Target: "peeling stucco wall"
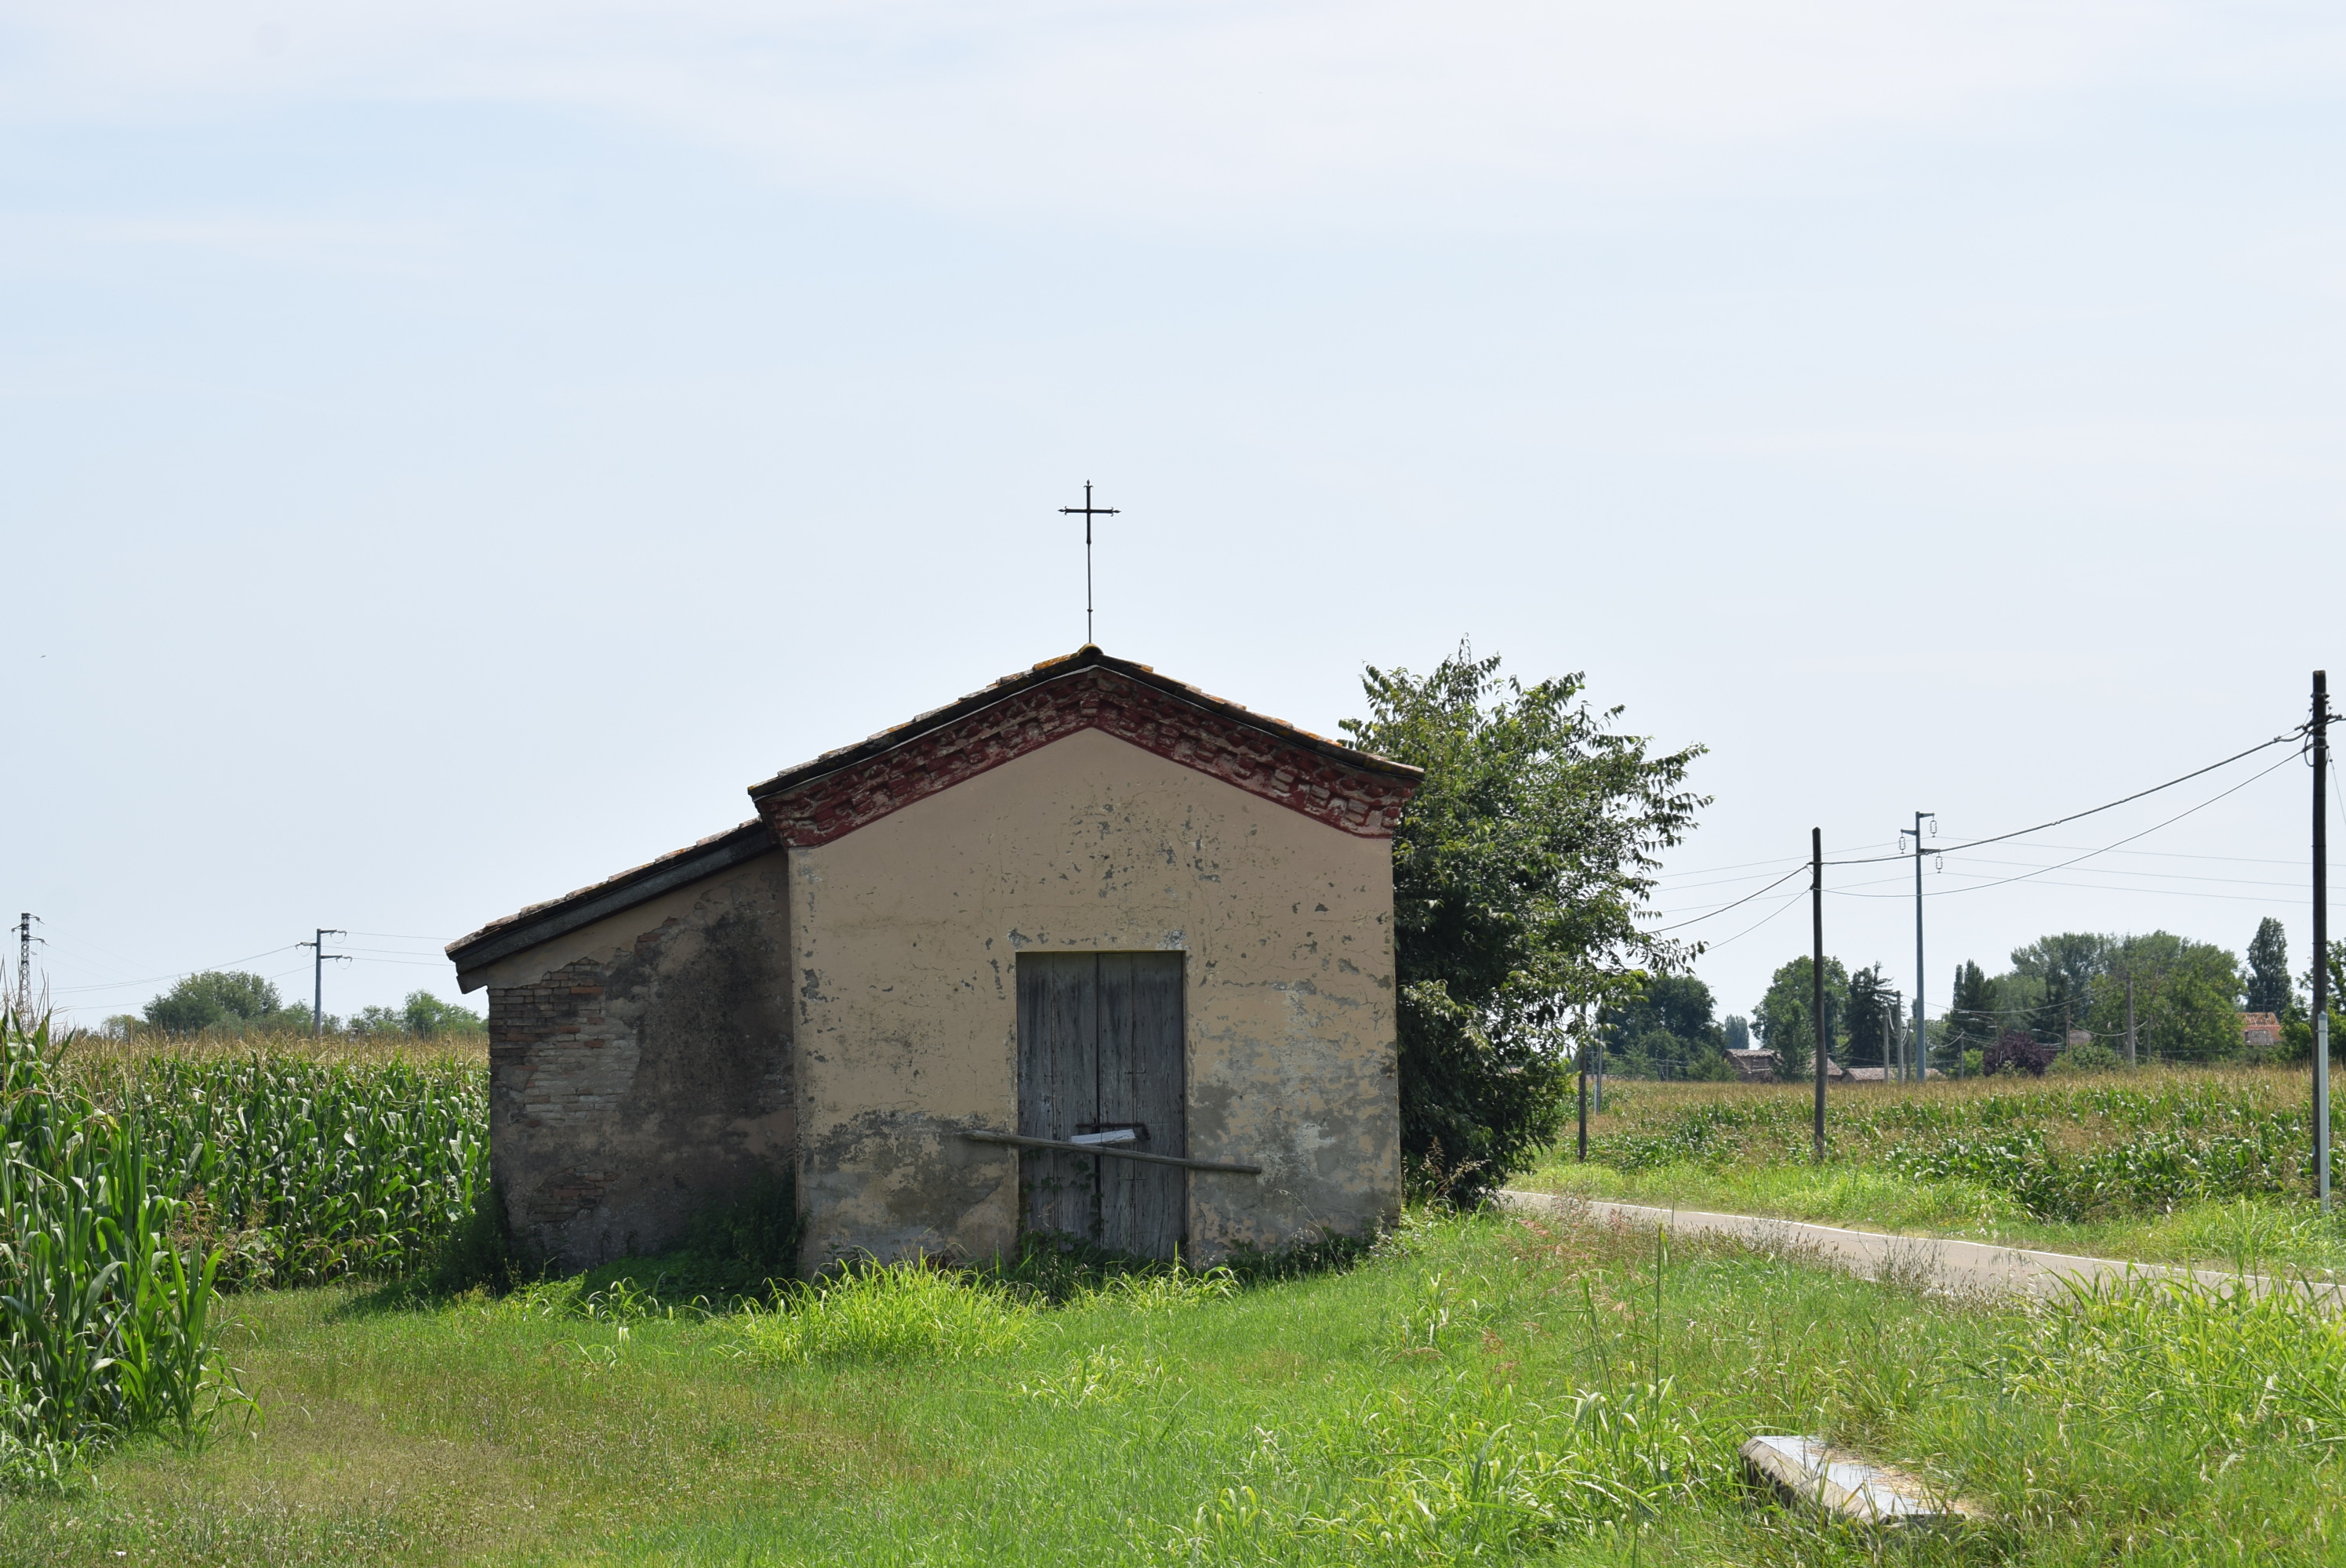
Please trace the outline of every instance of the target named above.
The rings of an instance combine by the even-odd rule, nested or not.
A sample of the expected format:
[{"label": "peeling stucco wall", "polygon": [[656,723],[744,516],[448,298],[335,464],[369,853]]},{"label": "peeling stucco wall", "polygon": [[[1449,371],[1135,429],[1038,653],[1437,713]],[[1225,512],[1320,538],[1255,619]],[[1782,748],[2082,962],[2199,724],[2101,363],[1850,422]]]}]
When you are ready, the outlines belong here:
[{"label": "peeling stucco wall", "polygon": [[493,1168],[515,1236],[525,1247],[569,1269],[672,1246],[693,1212],[789,1166],[794,1135],[786,973],[789,889],[785,857],[779,850],[488,967]]},{"label": "peeling stucco wall", "polygon": [[1190,1252],[1208,1259],[1242,1243],[1276,1247],[1326,1227],[1356,1234],[1393,1218],[1401,1201],[1389,840],[1344,831],[1096,729],[1075,733],[817,847],[790,850],[791,967],[801,1199],[811,1217],[805,1263],[811,1268],[858,1252],[989,1257],[1016,1243],[1016,1156],[955,1136],[963,1128],[1015,1129],[1015,955],[1022,950],[1179,951],[1185,953],[1190,1157],[1262,1164],[1263,1176],[1190,1173]]}]

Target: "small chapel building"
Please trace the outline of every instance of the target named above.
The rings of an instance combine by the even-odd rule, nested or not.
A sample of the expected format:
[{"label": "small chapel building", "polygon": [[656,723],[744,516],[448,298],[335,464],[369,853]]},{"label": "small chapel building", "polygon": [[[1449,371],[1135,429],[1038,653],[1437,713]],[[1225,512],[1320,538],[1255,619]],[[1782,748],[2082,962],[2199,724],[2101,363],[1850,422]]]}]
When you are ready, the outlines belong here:
[{"label": "small chapel building", "polygon": [[1247,710],[1089,646],[749,789],[757,816],[732,830],[487,926],[449,946],[464,990],[488,989],[493,1173],[513,1234],[536,1255],[570,1268],[672,1247],[694,1213],[787,1171],[805,1218],[802,1271],[854,1257],[984,1259],[1014,1253],[1024,1231],[1066,1232],[1135,1255],[1201,1258],[1390,1223],[1401,1198],[1391,834],[1420,772]]}]

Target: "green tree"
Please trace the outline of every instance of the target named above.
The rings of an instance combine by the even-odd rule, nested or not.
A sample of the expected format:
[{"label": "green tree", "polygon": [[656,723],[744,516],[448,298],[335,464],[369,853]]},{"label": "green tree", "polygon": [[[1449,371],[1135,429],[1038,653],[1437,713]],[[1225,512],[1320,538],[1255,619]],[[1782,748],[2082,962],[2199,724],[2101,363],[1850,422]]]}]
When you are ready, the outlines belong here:
[{"label": "green tree", "polygon": [[1880,964],[1858,970],[1850,976],[1846,1018],[1847,1064],[1891,1067],[1894,1050],[1902,997],[1900,992],[1885,984]]},{"label": "green tree", "polygon": [[[2012,973],[2042,983],[2051,998],[2083,999],[2096,978],[2107,971],[2112,954],[2120,946],[2120,939],[2096,933],[2066,932],[2045,937],[2011,952]],[[2061,1026],[2056,1014],[2049,1027],[2057,1034]]]},{"label": "green tree", "polygon": [[[2346,942],[2330,942],[2327,1001],[2330,1016],[2329,1035],[2333,1060],[2346,1051]],[[2283,1051],[2292,1060],[2310,1062],[2315,1038],[2311,1005],[2312,967],[2298,978],[2306,993],[2303,1008],[2298,1007],[2293,997],[2290,1013],[2285,1016],[2283,1025]]]},{"label": "green tree", "polygon": [[1713,1019],[1714,999],[1707,984],[1689,975],[1656,974],[1644,977],[1635,994],[1621,1003],[1606,1006],[1600,1017],[1606,1042],[1607,1072],[1626,1076],[1715,1078],[1725,1074],[1725,1033]]},{"label": "green tree", "polygon": [[2133,977],[2139,1055],[2147,1062],[2203,1063],[2236,1060],[2242,1054],[2243,1042],[2238,1016],[2241,983],[2237,957],[2216,944],[2191,942],[2162,930],[2109,940],[2106,968],[2091,984],[2090,1005],[2079,1022],[2123,1048],[2127,976]]},{"label": "green tree", "polygon": [[1751,1031],[1749,1021],[1741,1015],[1730,1014],[1723,1022],[1723,1048],[1729,1051],[1750,1050]]},{"label": "green tree", "polygon": [[408,1033],[421,1038],[431,1038],[449,1034],[482,1033],[485,1026],[481,1015],[457,1003],[440,1001],[424,990],[410,993],[403,1003],[403,1013]]},{"label": "green tree", "polygon": [[1943,1023],[1934,1031],[1933,1044],[1935,1056],[1943,1069],[1953,1070],[1965,1051],[1984,1051],[2000,1031],[1992,981],[1976,962],[1968,961],[1956,967],[1949,1012]]},{"label": "green tree", "polygon": [[351,1033],[364,1034],[401,1034],[422,1038],[483,1032],[485,1026],[480,1015],[467,1008],[434,998],[428,991],[410,992],[402,1006],[395,1008],[376,1004],[362,1008],[350,1022]]},{"label": "green tree", "polygon": [[2285,927],[2277,918],[2264,917],[2247,949],[2246,1009],[2282,1015],[2292,1011],[2293,989],[2290,973]]},{"label": "green tree", "polygon": [[[1814,1016],[1812,1012],[1814,967],[1810,957],[1803,954],[1777,969],[1767,992],[1754,1010],[1751,1022],[1768,1049],[1777,1054],[1782,1075],[1794,1078],[1813,1071]],[[1840,1054],[1842,1025],[1848,1012],[1850,980],[1841,961],[1828,956],[1825,970],[1826,1036],[1829,1054]]]},{"label": "green tree", "polygon": [[142,1011],[149,1027],[173,1033],[193,1033],[208,1029],[244,1030],[278,1025],[285,1013],[298,1013],[306,1026],[307,1013],[283,1007],[277,987],[265,978],[250,972],[212,971],[185,976],[168,992],[151,1000]]},{"label": "green tree", "polygon": [[1680,970],[1697,950],[1639,928],[1658,851],[1680,841],[1707,799],[1683,787],[1698,746],[1656,756],[1646,739],[1613,728],[1622,709],[1594,710],[1577,673],[1527,687],[1499,677],[1497,657],[1476,659],[1464,647],[1426,677],[1370,667],[1363,681],[1369,716],[1341,725],[1354,745],[1424,769],[1425,777],[1395,831],[1393,862],[1402,1148],[1411,1159],[1474,1164],[1469,1188],[1497,1184],[1555,1138],[1566,1107],[1575,1045],[1600,1009],[1633,995],[1639,972]]}]

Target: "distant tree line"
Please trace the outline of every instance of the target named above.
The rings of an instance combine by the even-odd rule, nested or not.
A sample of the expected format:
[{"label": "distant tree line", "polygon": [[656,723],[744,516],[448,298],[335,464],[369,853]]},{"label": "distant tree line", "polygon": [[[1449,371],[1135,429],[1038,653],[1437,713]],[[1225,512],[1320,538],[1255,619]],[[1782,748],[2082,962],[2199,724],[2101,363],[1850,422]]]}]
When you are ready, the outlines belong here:
[{"label": "distant tree line", "polygon": [[[273,982],[246,972],[209,971],[187,976],[147,1004],[140,1014],[125,1014],[107,1020],[107,1032],[118,1034],[154,1033],[173,1036],[311,1033],[314,1022],[311,1008],[284,1002]],[[411,993],[399,1008],[370,1004],[347,1019],[326,1014],[321,1024],[326,1033],[357,1035],[403,1035],[422,1038],[484,1033],[486,1026],[478,1013],[420,990]]]},{"label": "distant tree line", "polygon": [[[2137,1061],[2195,1064],[2310,1058],[2310,972],[2291,977],[2282,923],[2267,917],[2248,945],[2245,961],[2224,948],[2161,931],[2128,935],[2064,932],[2013,950],[2008,969],[1992,975],[1973,961],[1956,966],[1946,1015],[1928,1023],[1928,1061],[1940,1071],[1978,1073],[2000,1042],[2022,1035],[2046,1057],[2076,1066],[2112,1064],[2124,1057],[2130,984]],[[1881,965],[1851,972],[1829,956],[1825,967],[1826,1035],[1833,1059],[1847,1066],[1882,1066],[1894,1060],[1901,1036],[1912,1028],[1899,993],[1883,980]],[[1752,1027],[1789,1076],[1809,1072],[1815,1038],[1813,960],[1804,954],[1779,967],[1751,1016]],[[2279,1045],[2268,1048],[2248,1043],[2239,1018],[2243,1012],[2273,1013],[2281,1023]],[[2346,944],[2332,944],[2331,996],[2346,978]],[[2331,1034],[2339,1038],[2346,1020],[2333,1003]]]}]

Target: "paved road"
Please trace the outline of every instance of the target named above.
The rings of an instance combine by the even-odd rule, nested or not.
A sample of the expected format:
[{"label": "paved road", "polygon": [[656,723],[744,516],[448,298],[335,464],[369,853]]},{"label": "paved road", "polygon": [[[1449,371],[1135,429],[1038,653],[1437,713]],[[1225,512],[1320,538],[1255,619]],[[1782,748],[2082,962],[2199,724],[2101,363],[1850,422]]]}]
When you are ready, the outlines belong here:
[{"label": "paved road", "polygon": [[1812,1256],[1821,1262],[1865,1277],[1912,1280],[1943,1291],[2050,1296],[2069,1281],[2091,1282],[2127,1278],[2189,1278],[2214,1286],[2236,1286],[2244,1279],[2258,1293],[2281,1288],[2300,1290],[2330,1310],[2346,1310],[2346,1286],[2076,1256],[1971,1242],[1893,1236],[1761,1217],[1670,1209],[1510,1190],[1501,1196],[1510,1206],[1638,1227],[1664,1226],[1675,1234],[1727,1234],[1773,1249]]}]

